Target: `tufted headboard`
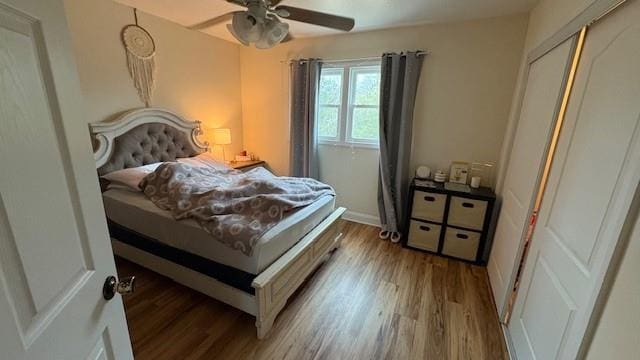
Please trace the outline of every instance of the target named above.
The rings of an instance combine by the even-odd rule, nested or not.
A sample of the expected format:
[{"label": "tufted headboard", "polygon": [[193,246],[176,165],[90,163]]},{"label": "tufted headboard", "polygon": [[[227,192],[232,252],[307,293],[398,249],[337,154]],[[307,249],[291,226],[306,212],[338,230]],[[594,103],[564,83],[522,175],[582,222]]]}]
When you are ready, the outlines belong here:
[{"label": "tufted headboard", "polygon": [[178,158],[195,156],[207,150],[208,144],[200,142],[197,138],[201,131],[199,122],[188,121],[176,114],[166,110],[157,108],[143,108],[129,111],[120,116],[114,121],[94,123],[90,125],[91,132],[97,146],[94,154],[99,175],[126,168],[135,167],[163,161],[172,161]]}]

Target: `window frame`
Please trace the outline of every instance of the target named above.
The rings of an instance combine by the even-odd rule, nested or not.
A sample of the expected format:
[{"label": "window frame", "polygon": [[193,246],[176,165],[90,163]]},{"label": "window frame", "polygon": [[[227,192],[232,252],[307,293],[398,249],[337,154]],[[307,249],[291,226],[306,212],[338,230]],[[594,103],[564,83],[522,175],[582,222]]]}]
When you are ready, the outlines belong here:
[{"label": "window frame", "polygon": [[[339,110],[337,111],[338,117],[337,122],[336,137],[322,136],[318,135],[319,142],[334,143],[338,143],[342,137],[342,128],[341,126],[343,114],[342,115],[342,110],[344,98],[344,94],[345,70],[341,68],[337,67],[332,67],[325,69],[328,71],[335,74],[340,75],[341,81],[341,89],[340,100],[337,105],[333,104],[321,104],[318,96],[316,107],[316,118],[319,119],[319,111],[321,107],[330,108],[336,108]],[[318,123],[317,119],[316,121],[316,128]],[[324,66],[324,68],[320,71],[325,71]],[[319,90],[319,84],[318,87]]]},{"label": "window frame", "polygon": [[[338,72],[332,69],[342,69],[342,77],[341,99],[339,107],[337,138],[321,136],[317,136],[319,144],[327,144],[350,147],[379,148],[379,139],[372,140],[352,138],[353,118],[353,113],[356,108],[379,108],[379,105],[359,105],[353,104],[355,97],[355,84],[357,73],[377,72],[381,74],[381,60],[369,60],[367,61],[347,61],[327,62],[323,64],[322,71],[331,71]],[[330,106],[326,104],[322,105],[317,103],[317,113],[321,106]]]}]

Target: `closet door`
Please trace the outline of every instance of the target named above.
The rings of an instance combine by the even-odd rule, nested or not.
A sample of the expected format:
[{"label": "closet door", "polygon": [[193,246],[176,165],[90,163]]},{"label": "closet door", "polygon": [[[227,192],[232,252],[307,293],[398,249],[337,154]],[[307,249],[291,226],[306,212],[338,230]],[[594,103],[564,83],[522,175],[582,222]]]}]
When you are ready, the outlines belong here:
[{"label": "closet door", "polygon": [[541,209],[508,330],[518,359],[572,359],[576,358],[615,246],[619,238],[640,179],[640,21],[640,1],[632,1],[622,6],[590,27],[567,109],[566,116]]},{"label": "closet door", "polygon": [[565,87],[566,79],[574,49],[575,38],[571,38],[530,64],[529,72],[519,120],[515,135],[502,191],[502,207],[496,230],[492,252],[488,265],[488,270],[491,286],[499,315],[503,318],[507,302],[510,295],[520,258],[522,239],[530,218],[530,212],[539,182],[539,174],[547,153],[550,136],[554,126],[561,97]]}]

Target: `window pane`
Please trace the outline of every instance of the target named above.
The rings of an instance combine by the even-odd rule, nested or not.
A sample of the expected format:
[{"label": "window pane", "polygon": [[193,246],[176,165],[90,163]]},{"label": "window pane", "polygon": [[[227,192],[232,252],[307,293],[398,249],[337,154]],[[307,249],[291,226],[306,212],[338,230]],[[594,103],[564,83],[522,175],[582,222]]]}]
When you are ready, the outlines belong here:
[{"label": "window pane", "polygon": [[379,140],[379,108],[359,108],[357,107],[353,109],[351,137],[356,140]]},{"label": "window pane", "polygon": [[321,74],[319,89],[319,99],[318,97],[319,104],[328,105],[326,104],[335,105],[339,105],[341,100],[342,78],[342,70],[339,71],[331,70]]},{"label": "window pane", "polygon": [[336,138],[338,135],[338,120],[339,116],[337,107],[332,107],[320,106],[318,112],[318,136],[323,137],[327,137]]},{"label": "window pane", "polygon": [[379,98],[380,76],[380,72],[356,72],[355,87],[355,96],[353,101],[355,105],[379,105]]}]

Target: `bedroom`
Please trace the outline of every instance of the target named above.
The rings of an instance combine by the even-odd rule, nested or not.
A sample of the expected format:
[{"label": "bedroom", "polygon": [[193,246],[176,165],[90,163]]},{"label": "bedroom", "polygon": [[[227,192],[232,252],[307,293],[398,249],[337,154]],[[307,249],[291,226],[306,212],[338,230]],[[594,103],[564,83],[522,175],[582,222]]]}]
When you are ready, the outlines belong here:
[{"label": "bedroom", "polygon": [[[637,24],[639,1],[471,1],[329,2],[284,0],[280,6],[292,6],[355,18],[355,28],[347,33],[286,19],[293,37],[266,50],[242,45],[225,27],[231,20],[197,31],[186,27],[243,7],[223,1],[63,0],[45,2],[0,0],[0,61],[2,72],[0,154],[4,170],[0,176],[0,313],[4,359],[83,358],[474,358],[626,358],[638,351],[638,313],[626,310],[638,305],[638,165],[637,117],[639,36]],[[301,175],[332,187],[337,196],[322,196],[271,227],[246,253],[210,238],[194,218],[176,221],[139,190],[110,189],[101,194],[99,177],[118,169],[168,160],[171,170],[185,169],[172,161],[202,153],[191,167],[243,178],[250,174],[283,185],[284,181],[258,169],[264,167],[277,176]],[[154,91],[146,104],[129,73],[122,29],[137,22],[154,41]],[[411,183],[420,165],[453,174],[452,162],[467,162],[469,177],[454,190]],[[388,166],[402,174],[403,198],[396,204],[379,204],[379,166]],[[322,88],[317,103],[292,82],[292,70],[316,69],[317,79],[297,85]],[[400,94],[388,85],[393,66],[409,67],[414,65]],[[480,176],[485,193],[470,189],[473,163],[493,165]],[[387,217],[382,229],[379,207],[397,214],[397,236]],[[379,132],[384,117],[411,125]],[[243,149],[254,155],[254,162],[231,162]],[[477,225],[461,222],[479,207],[483,209]],[[127,276],[135,276],[136,290],[123,296],[114,292],[127,292]],[[115,287],[103,287],[108,276],[119,276]],[[133,246],[136,240],[150,240],[151,247]],[[141,198],[138,208],[123,198]],[[360,79],[374,86],[358,88]]]}]

